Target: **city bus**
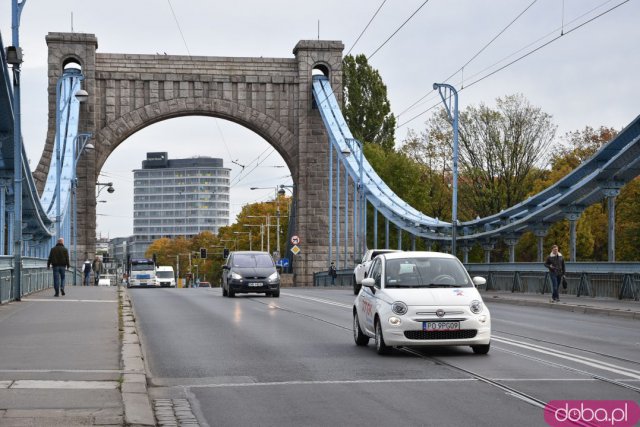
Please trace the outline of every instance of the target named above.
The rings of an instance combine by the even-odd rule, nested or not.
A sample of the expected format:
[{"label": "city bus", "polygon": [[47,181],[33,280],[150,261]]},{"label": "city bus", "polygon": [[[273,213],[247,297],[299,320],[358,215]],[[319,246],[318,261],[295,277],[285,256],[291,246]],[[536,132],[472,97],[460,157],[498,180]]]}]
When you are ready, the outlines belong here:
[{"label": "city bus", "polygon": [[142,258],[134,258],[130,260],[128,268],[128,280],[127,287],[154,287],[158,286],[156,279],[156,267],[154,262],[152,259]]}]

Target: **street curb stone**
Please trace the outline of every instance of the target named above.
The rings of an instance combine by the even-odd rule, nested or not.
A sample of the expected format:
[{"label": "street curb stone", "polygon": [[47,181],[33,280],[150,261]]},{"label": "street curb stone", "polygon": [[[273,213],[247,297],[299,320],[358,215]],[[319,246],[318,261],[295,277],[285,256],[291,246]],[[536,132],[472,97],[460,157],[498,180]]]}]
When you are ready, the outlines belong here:
[{"label": "street curb stone", "polygon": [[156,422],[148,392],[143,357],[139,339],[135,326],[135,318],[129,296],[122,286],[119,290],[119,299],[122,305],[123,328],[122,345],[121,351],[124,371],[128,373],[123,375],[123,381],[121,390],[124,407],[125,425],[130,426],[156,426]]}]

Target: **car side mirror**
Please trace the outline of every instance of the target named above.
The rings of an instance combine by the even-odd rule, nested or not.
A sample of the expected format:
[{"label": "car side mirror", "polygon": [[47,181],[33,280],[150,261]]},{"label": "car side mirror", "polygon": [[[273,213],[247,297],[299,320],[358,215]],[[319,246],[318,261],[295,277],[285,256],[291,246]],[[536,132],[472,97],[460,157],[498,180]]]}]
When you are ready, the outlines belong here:
[{"label": "car side mirror", "polygon": [[362,281],[362,286],[365,287],[371,288],[374,286],[375,282],[376,281],[372,278],[364,278]]},{"label": "car side mirror", "polygon": [[229,270],[230,267],[227,265],[223,265],[222,268],[224,270]]},{"label": "car side mirror", "polygon": [[486,284],[486,279],[482,277],[478,276],[474,277],[473,277],[472,281],[476,287],[481,286]]}]

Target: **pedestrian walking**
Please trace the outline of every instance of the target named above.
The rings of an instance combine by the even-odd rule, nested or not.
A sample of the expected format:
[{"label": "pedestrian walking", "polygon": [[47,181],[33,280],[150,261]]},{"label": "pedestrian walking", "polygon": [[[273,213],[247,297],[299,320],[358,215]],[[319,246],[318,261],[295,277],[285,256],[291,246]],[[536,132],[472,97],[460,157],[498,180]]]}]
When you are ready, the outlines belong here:
[{"label": "pedestrian walking", "polygon": [[102,270],[102,260],[96,255],[92,264],[91,267],[94,273],[94,284],[97,285],[99,284],[99,281]]},{"label": "pedestrian walking", "polygon": [[562,254],[558,250],[558,246],[553,244],[551,254],[547,258],[545,262],[545,266],[549,269],[550,274],[552,283],[552,298],[551,302],[559,302],[559,286],[565,273],[565,263]]},{"label": "pedestrian walking", "polygon": [[91,261],[87,258],[83,264],[83,272],[84,276],[83,283],[84,286],[89,286],[90,284],[90,275],[92,270],[92,266]]},{"label": "pedestrian walking", "polygon": [[331,285],[335,285],[335,280],[337,276],[337,270],[334,262],[332,261],[330,264],[329,270],[328,273],[331,278]]},{"label": "pedestrian walking", "polygon": [[65,270],[70,269],[69,256],[68,251],[64,245],[64,238],[59,238],[56,244],[50,251],[47,263],[47,269],[53,267],[54,290],[55,292],[54,297],[58,297],[60,292],[64,297],[65,293],[64,287],[65,285]]}]

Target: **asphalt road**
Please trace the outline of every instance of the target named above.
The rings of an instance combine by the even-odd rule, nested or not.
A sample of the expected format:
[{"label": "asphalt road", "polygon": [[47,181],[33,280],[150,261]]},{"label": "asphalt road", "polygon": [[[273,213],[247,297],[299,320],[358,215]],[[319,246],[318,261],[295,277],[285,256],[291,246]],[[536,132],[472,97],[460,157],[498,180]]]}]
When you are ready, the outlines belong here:
[{"label": "asphalt road", "polygon": [[500,425],[545,426],[543,406],[552,400],[640,400],[640,337],[638,321],[539,308],[490,303],[493,331],[491,352],[487,355],[474,355],[469,347],[449,347],[395,350],[390,356],[377,356],[371,341],[368,347],[355,347],[351,329],[351,308],[354,298],[350,289],[283,289],[280,298],[241,295],[235,298],[223,298],[220,289],[130,289],[151,382],[150,392],[153,398],[183,398],[188,400],[201,425],[218,426],[326,426],[330,425],[465,426],[493,426]]}]

